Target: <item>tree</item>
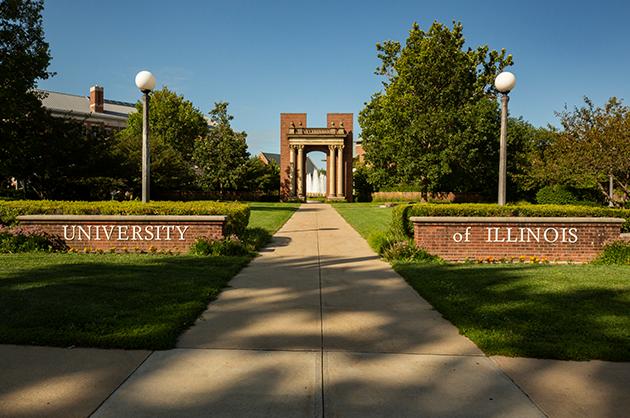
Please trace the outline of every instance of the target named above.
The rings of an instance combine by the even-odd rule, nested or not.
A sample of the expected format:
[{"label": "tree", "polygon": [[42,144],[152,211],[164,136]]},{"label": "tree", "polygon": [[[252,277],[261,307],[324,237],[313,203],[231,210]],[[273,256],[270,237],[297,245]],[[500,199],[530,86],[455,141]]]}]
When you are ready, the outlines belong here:
[{"label": "tree", "polygon": [[16,155],[25,144],[24,138],[16,134],[33,122],[33,114],[41,112],[41,98],[33,90],[36,86],[37,80],[46,79],[55,74],[47,71],[51,58],[48,43],[45,42],[42,21],[43,0],[1,0],[0,5],[0,138],[0,174],[7,176],[14,175],[7,170]]},{"label": "tree", "polygon": [[201,181],[206,190],[221,190],[222,197],[225,190],[231,188],[237,188],[245,170],[245,165],[249,157],[245,140],[247,134],[243,132],[239,133],[231,129],[230,122],[234,118],[227,113],[228,102],[215,102],[215,107],[210,113],[211,119],[216,125],[210,136],[203,138],[198,138],[195,147],[194,158],[202,172]]},{"label": "tree", "polygon": [[250,158],[246,163],[243,170],[242,176],[239,183],[239,189],[254,191],[279,191],[280,187],[280,169],[273,160],[268,164],[266,164],[259,158],[255,156]]},{"label": "tree", "polygon": [[359,115],[366,162],[371,166],[370,181],[379,186],[400,183],[420,186],[425,200],[429,191],[452,185],[454,179],[475,179],[476,163],[490,161],[486,154],[494,149],[494,145],[498,140],[497,127],[500,122],[498,104],[490,99],[496,92],[492,83],[497,74],[512,62],[512,57],[503,50],[499,53],[485,46],[463,52],[464,41],[461,24],[453,22],[453,30],[435,21],[428,32],[421,31],[416,23],[412,26],[404,48],[397,42],[389,41],[376,45],[383,66],[377,68],[375,74],[387,76],[383,91],[375,93]]},{"label": "tree", "polygon": [[[162,189],[180,189],[190,187],[195,183],[194,165],[193,160],[194,146],[197,139],[207,136],[210,131],[207,121],[202,112],[193,106],[192,102],[185,100],[183,95],[178,95],[165,86],[160,90],[152,92],[149,113],[150,138],[151,186]],[[130,183],[138,188],[141,183],[142,151],[142,131],[143,127],[142,116],[143,103],[139,100],[136,104],[137,112],[130,115],[127,121],[127,128],[119,133],[117,137],[119,154],[127,157],[123,170]]]},{"label": "tree", "polygon": [[[571,111],[555,112],[560,119],[562,129],[551,128],[552,138],[544,146],[544,152],[540,152],[531,159],[531,168],[526,180],[533,186],[540,186],[544,184],[555,184],[573,187],[580,189],[594,187],[599,190],[604,197],[618,207],[625,206],[626,197],[630,194],[630,108],[623,105],[621,100],[613,97],[601,108],[594,105],[590,99],[584,97],[585,106],[580,108],[576,107]],[[608,191],[608,181],[611,176],[616,187],[623,193],[624,197],[620,203],[615,201]]]}]

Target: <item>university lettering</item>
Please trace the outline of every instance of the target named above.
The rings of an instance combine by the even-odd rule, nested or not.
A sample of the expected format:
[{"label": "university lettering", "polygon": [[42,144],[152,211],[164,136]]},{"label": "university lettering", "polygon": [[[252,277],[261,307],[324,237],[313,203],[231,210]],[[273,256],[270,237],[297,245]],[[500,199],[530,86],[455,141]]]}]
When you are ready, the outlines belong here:
[{"label": "university lettering", "polygon": [[142,226],[136,225],[132,226],[126,225],[109,226],[101,225],[85,225],[81,226],[75,225],[63,225],[64,240],[69,241],[75,241],[92,240],[97,241],[102,240],[104,236],[106,240],[127,241],[170,241],[175,240],[184,241],[189,226],[180,226],[168,225],[156,226],[152,225]]}]

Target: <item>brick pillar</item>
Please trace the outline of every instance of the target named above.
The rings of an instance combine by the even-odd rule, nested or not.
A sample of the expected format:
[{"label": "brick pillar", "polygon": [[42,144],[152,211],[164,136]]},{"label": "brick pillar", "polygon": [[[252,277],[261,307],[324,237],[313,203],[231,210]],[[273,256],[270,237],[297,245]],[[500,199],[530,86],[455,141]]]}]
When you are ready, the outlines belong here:
[{"label": "brick pillar", "polygon": [[104,113],[104,91],[103,87],[95,86],[90,88],[90,107],[93,112]]}]

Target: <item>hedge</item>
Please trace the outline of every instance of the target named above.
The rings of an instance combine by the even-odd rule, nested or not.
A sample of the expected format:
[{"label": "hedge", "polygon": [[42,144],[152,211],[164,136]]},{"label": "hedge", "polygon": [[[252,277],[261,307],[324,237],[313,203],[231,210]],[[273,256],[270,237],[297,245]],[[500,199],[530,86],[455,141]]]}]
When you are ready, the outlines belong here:
[{"label": "hedge", "polygon": [[630,232],[630,209],[621,209],[597,207],[566,205],[511,205],[499,206],[495,204],[407,204],[394,207],[392,214],[392,226],[394,230],[409,237],[413,237],[413,224],[409,217],[418,216],[488,217],[602,217],[623,218],[627,220],[621,227],[621,232]]},{"label": "hedge", "polygon": [[123,202],[113,201],[86,202],[80,201],[55,201],[39,200],[35,201],[24,200],[20,201],[0,201],[0,224],[7,225],[18,225],[17,216],[24,215],[54,214],[79,215],[229,215],[225,233],[240,236],[245,230],[249,222],[250,209],[247,204],[236,202],[214,202],[204,201],[188,202],[154,201],[147,203],[143,203],[136,201],[127,201]]}]

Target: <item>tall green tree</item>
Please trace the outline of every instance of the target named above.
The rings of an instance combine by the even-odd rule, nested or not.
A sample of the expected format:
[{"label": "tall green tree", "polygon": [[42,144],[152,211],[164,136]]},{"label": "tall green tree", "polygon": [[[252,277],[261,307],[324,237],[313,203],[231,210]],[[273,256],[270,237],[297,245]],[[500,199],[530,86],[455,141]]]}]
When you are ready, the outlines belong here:
[{"label": "tall green tree", "polygon": [[490,51],[487,46],[464,50],[463,25],[453,22],[453,30],[435,21],[427,33],[414,24],[404,47],[392,40],[376,45],[382,64],[374,74],[386,76],[383,90],[374,94],[359,115],[366,162],[371,166],[370,181],[378,186],[401,184],[420,186],[425,200],[429,191],[436,191],[443,187],[451,187],[455,179],[476,179],[475,171],[486,171],[485,164],[492,159],[498,134],[496,126],[500,122],[498,104],[490,99],[497,93],[492,83],[497,74],[512,63],[512,57],[504,52]]},{"label": "tall green tree", "polygon": [[215,128],[208,137],[198,139],[195,148],[194,158],[202,172],[201,182],[206,190],[221,191],[223,197],[224,190],[237,188],[246,170],[246,166],[249,156],[245,139],[247,135],[244,131],[239,133],[232,129],[230,123],[233,117],[227,113],[228,102],[215,102],[215,107],[210,113],[211,120],[215,123]]},{"label": "tall green tree", "polygon": [[[163,86],[161,90],[155,90],[151,95],[149,114],[150,138],[151,186],[160,189],[184,189],[192,187],[195,183],[194,165],[193,160],[194,146],[197,139],[207,136],[210,131],[207,121],[202,112],[183,96],[176,93]],[[143,127],[142,116],[143,103],[139,100],[136,104],[137,112],[130,115],[127,121],[127,128],[117,135],[119,154],[127,157],[122,171],[131,184],[135,185],[134,189],[138,191],[141,183],[142,159],[142,131]]]},{"label": "tall green tree", "polygon": [[41,98],[33,90],[36,86],[37,81],[49,78],[55,73],[47,71],[51,58],[49,46],[44,37],[42,21],[43,0],[1,0],[0,5],[0,138],[0,175],[11,176],[10,167],[16,165],[16,155],[31,139],[21,134],[32,126],[36,117],[42,114]]},{"label": "tall green tree", "polygon": [[[560,119],[561,129],[551,128],[551,136],[542,149],[531,157],[531,167],[524,179],[530,187],[546,185],[562,185],[579,189],[596,188],[605,199],[618,207],[625,207],[625,202],[630,194],[630,108],[623,105],[622,101],[613,97],[602,107],[596,106],[588,97],[584,97],[585,105],[570,111],[565,107],[564,111],[555,113]],[[624,197],[621,202],[614,201],[609,192],[608,183],[611,176],[615,187]]]}]

